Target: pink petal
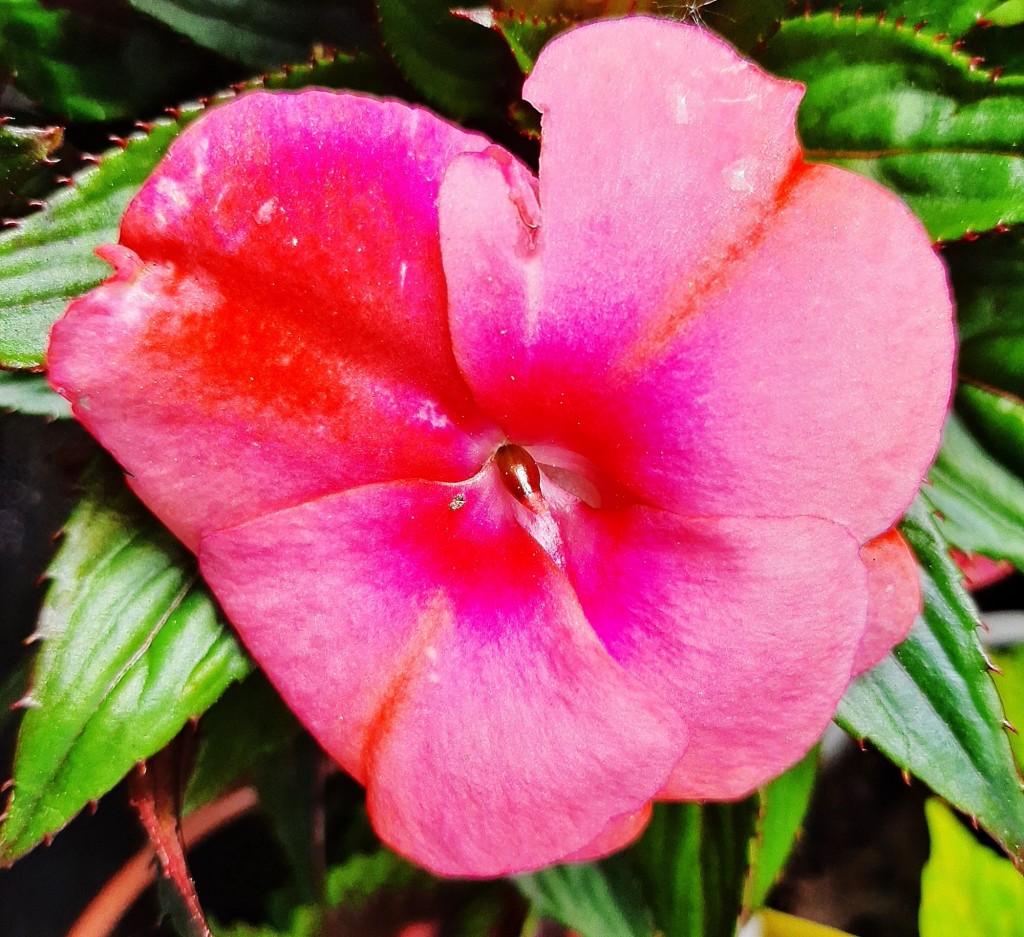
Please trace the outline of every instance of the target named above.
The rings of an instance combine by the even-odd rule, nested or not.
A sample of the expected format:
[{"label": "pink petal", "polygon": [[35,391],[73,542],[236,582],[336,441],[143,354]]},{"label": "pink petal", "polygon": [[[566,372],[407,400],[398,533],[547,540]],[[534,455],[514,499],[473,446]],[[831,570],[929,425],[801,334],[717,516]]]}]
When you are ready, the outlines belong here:
[{"label": "pink petal", "polygon": [[644,507],[605,511],[580,507],[563,521],[570,553],[568,571],[586,616],[613,657],[666,701],[689,732],[689,745],[661,796],[668,799],[725,799],[743,795],[800,759],[823,732],[849,680],[854,655],[865,625],[868,585],[855,540],[840,526],[816,518],[692,520]]},{"label": "pink petal", "polygon": [[618,851],[633,842],[643,831],[651,819],[653,803],[648,803],[640,810],[612,820],[598,836],[584,847],[563,857],[560,861],[566,863],[587,862],[604,857]]},{"label": "pink petal", "polygon": [[191,547],[206,532],[351,485],[403,477],[457,480],[475,472],[497,438],[472,402],[452,356],[446,317],[446,291],[440,259],[436,202],[441,171],[456,152],[481,149],[487,142],[414,107],[351,95],[310,90],[296,95],[253,94],[209,114],[184,133],[127,211],[120,246],[103,249],[118,271],[108,283],[77,301],[54,329],[49,356],[52,382],[74,402],[77,416],[125,466],[142,498]]},{"label": "pink petal", "polygon": [[201,544],[201,568],[243,639],[299,718],[344,768],[367,784],[370,814],[382,838],[413,859],[442,874],[491,875],[541,866],[587,846],[605,833],[610,821],[642,810],[677,761],[686,736],[641,683],[615,663],[589,628],[567,580],[514,519],[512,502],[490,464],[474,481],[461,485],[409,482],[366,487],[314,501],[210,536]]},{"label": "pink petal", "polygon": [[868,572],[869,603],[868,608],[868,625],[859,645],[853,669],[854,676],[866,671],[881,661],[893,647],[906,637],[921,609],[921,594],[918,570],[915,557],[897,530],[893,529],[862,547],[861,557]]},{"label": "pink petal", "polygon": [[966,554],[954,548],[950,548],[950,555],[963,574],[964,585],[968,590],[973,591],[985,588],[1000,581],[1013,573],[1014,567],[1006,560],[995,560],[980,554]]},{"label": "pink petal", "polygon": [[[638,18],[574,29],[545,49],[525,91],[545,112],[538,204],[528,172],[494,151],[457,159],[441,189],[441,226],[456,356],[480,402],[516,441],[553,443],[585,456],[644,501],[687,515],[821,515],[849,527],[864,541],[886,530],[909,502],[937,448],[952,377],[952,311],[944,272],[917,220],[891,193],[848,172],[800,163],[792,121],[800,88],[767,77],[709,34],[684,26]],[[644,75],[661,74],[666,92],[653,91]],[[624,72],[618,62],[643,59],[645,68]]]}]

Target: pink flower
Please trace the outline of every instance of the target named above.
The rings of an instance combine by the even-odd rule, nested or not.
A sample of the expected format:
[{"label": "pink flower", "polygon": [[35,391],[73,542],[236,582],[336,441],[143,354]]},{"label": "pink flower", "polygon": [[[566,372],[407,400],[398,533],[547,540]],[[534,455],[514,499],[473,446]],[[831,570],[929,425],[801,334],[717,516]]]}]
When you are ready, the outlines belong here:
[{"label": "pink flower", "polygon": [[490,875],[604,854],[636,836],[654,799],[740,797],[796,761],[820,735],[852,675],[872,666],[907,630],[920,603],[914,561],[892,526],[912,498],[936,449],[950,390],[954,338],[947,280],[923,230],[900,201],[871,182],[838,169],[804,164],[793,125],[801,87],[770,78],[710,34],[679,24],[638,17],[574,29],[547,47],[523,93],[544,115],[540,179],[504,150],[414,107],[345,93],[254,94],[216,110],[187,130],[126,212],[119,245],[103,248],[114,278],[74,303],[52,334],[51,376],[83,422],[123,464],[137,493],[199,557],[202,571],[251,652],[322,746],[365,787],[378,833],[400,851],[440,873]]}]

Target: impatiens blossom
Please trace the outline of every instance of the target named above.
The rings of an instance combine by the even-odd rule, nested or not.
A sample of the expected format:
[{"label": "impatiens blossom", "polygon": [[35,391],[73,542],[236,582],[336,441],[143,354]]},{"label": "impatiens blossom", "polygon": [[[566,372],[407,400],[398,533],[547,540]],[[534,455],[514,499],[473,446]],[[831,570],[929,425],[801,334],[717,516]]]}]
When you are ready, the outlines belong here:
[{"label": "impatiens blossom", "polygon": [[907,631],[920,604],[914,561],[893,526],[911,500],[936,449],[950,390],[953,344],[949,288],[924,231],[898,199],[860,176],[803,161],[793,122],[802,87],[769,77],[718,39],[692,26],[638,17],[570,30],[545,48],[523,94],[544,115],[539,176],[504,149],[414,106],[345,93],[252,94],[214,110],[186,131],[128,209],[117,245],[101,249],[116,274],[72,306],[52,334],[50,374],[81,420],[125,467],[131,487],[198,557],[202,572],[247,647],[318,742],[364,786],[376,830],[393,847],[441,874],[491,875],[605,854],[637,836],[655,799],[739,798],[801,758],[822,732],[851,677],[875,664]]}]

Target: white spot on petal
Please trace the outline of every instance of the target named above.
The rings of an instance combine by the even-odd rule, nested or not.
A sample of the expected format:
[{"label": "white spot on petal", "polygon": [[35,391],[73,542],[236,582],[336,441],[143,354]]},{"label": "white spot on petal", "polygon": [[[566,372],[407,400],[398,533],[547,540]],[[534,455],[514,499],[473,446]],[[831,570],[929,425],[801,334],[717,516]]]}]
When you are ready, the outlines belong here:
[{"label": "white spot on petal", "polygon": [[754,193],[754,185],[752,178],[756,165],[752,160],[741,159],[730,165],[723,170],[726,181],[730,189],[735,192],[746,193]]},{"label": "white spot on petal", "polygon": [[745,96],[733,98],[723,98],[719,99],[720,103],[727,104],[744,104],[758,100],[759,96],[755,91]]},{"label": "white spot on petal", "polygon": [[171,178],[165,176],[158,179],[155,183],[155,190],[160,196],[179,208],[188,208],[188,199],[184,191],[178,182]]},{"label": "white spot on petal", "polygon": [[277,208],[278,204],[277,199],[272,197],[263,203],[256,212],[256,221],[262,225],[268,224],[272,219]]},{"label": "white spot on petal", "polygon": [[426,400],[422,404],[416,414],[416,419],[429,423],[434,428],[439,429],[448,426],[450,422],[447,416],[440,411],[436,403],[430,400]]},{"label": "white spot on petal", "polygon": [[677,124],[685,125],[690,123],[691,117],[688,106],[686,89],[682,86],[678,84],[672,84],[669,89],[669,93],[670,105],[672,109],[673,118]]},{"label": "white spot on petal", "polygon": [[199,181],[207,174],[208,169],[207,162],[207,158],[209,154],[210,144],[209,139],[204,137],[199,139],[194,146],[193,156],[194,162],[191,175],[194,180]]}]

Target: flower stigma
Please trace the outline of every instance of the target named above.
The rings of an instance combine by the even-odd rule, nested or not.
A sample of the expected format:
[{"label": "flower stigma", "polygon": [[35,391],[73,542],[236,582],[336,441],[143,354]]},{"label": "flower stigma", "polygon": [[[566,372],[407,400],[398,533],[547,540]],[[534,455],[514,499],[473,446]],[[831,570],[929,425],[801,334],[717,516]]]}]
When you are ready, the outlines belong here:
[{"label": "flower stigma", "polygon": [[540,510],[543,501],[540,489],[540,470],[535,460],[524,447],[514,444],[504,444],[496,451],[494,459],[506,489],[522,504],[536,511]]}]

